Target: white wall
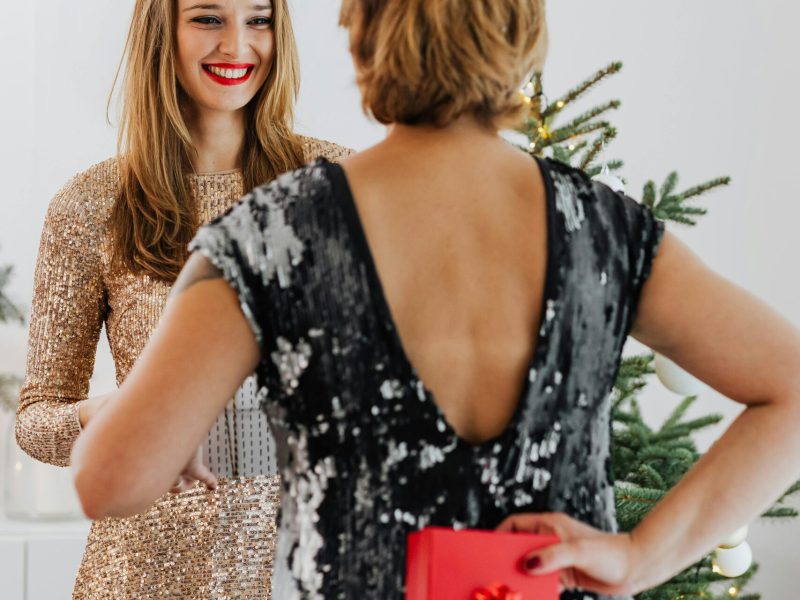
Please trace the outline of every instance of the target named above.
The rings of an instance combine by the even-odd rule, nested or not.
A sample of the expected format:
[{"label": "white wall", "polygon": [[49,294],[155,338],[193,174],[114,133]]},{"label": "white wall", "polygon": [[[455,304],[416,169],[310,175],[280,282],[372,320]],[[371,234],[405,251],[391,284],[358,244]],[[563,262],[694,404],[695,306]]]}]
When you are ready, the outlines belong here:
[{"label": "white wall", "polygon": [[[800,41],[793,31],[800,19],[800,6],[789,3],[734,3],[723,0],[669,2],[562,0],[550,3],[551,48],[546,79],[548,94],[554,97],[611,60],[624,60],[625,71],[582,102],[587,107],[614,96],[623,100],[623,107],[613,118],[621,133],[607,154],[626,159],[630,193],[636,196],[646,178],[661,180],[671,169],[678,169],[686,186],[723,173],[733,176],[733,186],[702,201],[713,210],[697,229],[673,228],[712,268],[756,293],[800,325],[800,285],[795,278],[794,231],[800,215],[796,162],[800,123],[791,112],[800,102],[796,56],[800,55]],[[49,199],[71,175],[114,153],[115,131],[105,123],[105,101],[124,40],[132,0],[39,1],[8,3],[0,29],[0,53],[16,66],[14,79],[0,83],[0,177],[5,183],[0,202],[0,264],[13,262],[19,270],[11,291],[18,300],[29,302],[40,227]],[[338,3],[331,0],[292,0],[301,53],[304,84],[298,108],[298,130],[360,149],[381,138],[383,128],[367,121],[361,113],[343,32],[336,27]],[[754,587],[767,598],[786,598],[795,590],[791,570],[800,547],[800,522],[787,526],[757,524],[749,537],[763,569]],[[0,370],[24,370],[25,331],[21,328],[0,328]],[[656,423],[676,401],[655,381],[643,399],[648,416]],[[113,385],[113,365],[104,346],[99,353],[92,391],[102,392]],[[717,394],[705,394],[695,413],[723,411],[729,423],[740,408]],[[704,447],[721,432],[719,428],[702,438]],[[736,494],[735,487],[719,494]]]}]

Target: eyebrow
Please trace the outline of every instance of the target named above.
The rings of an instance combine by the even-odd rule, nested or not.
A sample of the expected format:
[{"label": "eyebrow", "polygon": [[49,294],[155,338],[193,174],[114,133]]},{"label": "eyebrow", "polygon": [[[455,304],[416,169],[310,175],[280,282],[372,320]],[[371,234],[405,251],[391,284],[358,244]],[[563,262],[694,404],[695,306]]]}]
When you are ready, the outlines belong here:
[{"label": "eyebrow", "polygon": [[[187,8],[183,12],[197,9],[210,10],[220,10],[224,7],[218,4],[200,3]],[[255,4],[250,7],[254,10],[259,11],[272,10],[272,4]]]}]

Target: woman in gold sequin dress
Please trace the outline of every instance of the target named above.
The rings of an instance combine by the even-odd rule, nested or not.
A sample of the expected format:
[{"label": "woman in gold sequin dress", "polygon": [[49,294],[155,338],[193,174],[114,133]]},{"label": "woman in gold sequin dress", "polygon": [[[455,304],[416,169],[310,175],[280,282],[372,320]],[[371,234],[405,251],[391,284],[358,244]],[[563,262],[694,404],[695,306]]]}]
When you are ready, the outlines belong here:
[{"label": "woman in gold sequin dress", "polygon": [[[267,0],[259,5],[244,0],[226,0],[210,5],[187,0],[137,0],[128,39],[119,155],[76,175],[54,198],[47,213],[37,261],[26,379],[16,420],[16,437],[22,449],[41,461],[66,466],[77,434],[102,406],[108,396],[87,397],[99,333],[105,324],[119,383],[123,381],[156,325],[173,282],[186,258],[186,246],[199,225],[223,213],[249,188],[321,155],[336,161],[349,153],[341,146],[293,134],[291,124],[298,83],[297,54],[286,0]],[[220,479],[214,492],[183,479],[144,514],[128,519],[104,519],[93,523],[73,594],[73,598],[269,598],[278,491],[273,444],[263,420],[253,378],[247,380],[210,431],[204,450],[209,467]]]}]

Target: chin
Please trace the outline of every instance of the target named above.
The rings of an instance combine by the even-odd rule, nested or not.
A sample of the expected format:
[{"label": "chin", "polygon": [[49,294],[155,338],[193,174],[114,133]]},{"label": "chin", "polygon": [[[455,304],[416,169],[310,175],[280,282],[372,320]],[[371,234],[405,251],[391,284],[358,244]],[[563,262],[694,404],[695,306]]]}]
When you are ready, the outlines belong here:
[{"label": "chin", "polygon": [[218,112],[236,112],[246,107],[248,103],[252,100],[254,96],[248,96],[234,99],[228,98],[201,98],[195,101],[198,107],[204,110]]}]

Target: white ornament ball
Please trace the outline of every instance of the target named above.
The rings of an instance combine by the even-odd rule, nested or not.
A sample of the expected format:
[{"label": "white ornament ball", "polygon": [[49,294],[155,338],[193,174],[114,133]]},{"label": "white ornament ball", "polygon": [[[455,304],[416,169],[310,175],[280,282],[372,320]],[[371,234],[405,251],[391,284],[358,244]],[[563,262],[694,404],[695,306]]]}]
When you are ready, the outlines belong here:
[{"label": "white ornament ball", "polygon": [[604,170],[592,179],[607,186],[615,192],[624,193],[626,188],[625,183],[617,176],[612,171]]},{"label": "white ornament ball", "polygon": [[737,530],[727,537],[720,543],[718,545],[719,547],[727,549],[733,548],[739,545],[744,542],[748,534],[748,526],[746,525]]},{"label": "white ornament ball", "polygon": [[659,379],[666,388],[675,393],[686,396],[696,395],[704,389],[704,384],[665,356],[656,353],[655,358],[655,367],[656,373]]},{"label": "white ornament ball", "polygon": [[713,565],[714,571],[728,578],[738,577],[744,574],[751,566],[753,557],[751,548],[746,541],[733,548],[718,548],[715,552],[715,556],[713,560]]}]

